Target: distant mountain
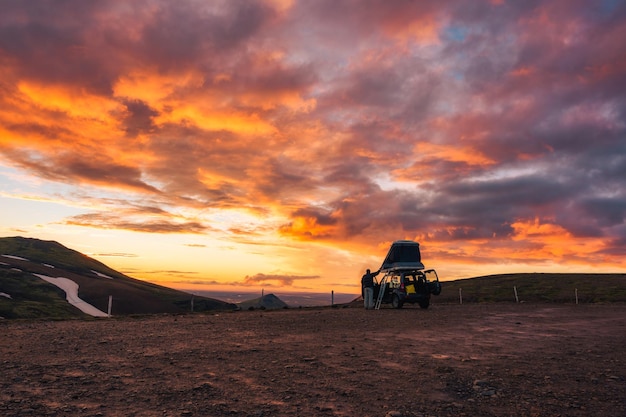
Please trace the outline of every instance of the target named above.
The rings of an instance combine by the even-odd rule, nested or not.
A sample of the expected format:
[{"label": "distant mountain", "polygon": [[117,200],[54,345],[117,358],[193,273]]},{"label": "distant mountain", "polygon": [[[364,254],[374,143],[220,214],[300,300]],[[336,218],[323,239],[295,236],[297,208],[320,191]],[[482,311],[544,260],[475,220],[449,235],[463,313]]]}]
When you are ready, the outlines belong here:
[{"label": "distant mountain", "polygon": [[[191,312],[191,294],[132,278],[116,271],[102,263],[56,242],[20,237],[0,238],[0,318],[65,318],[107,315],[108,311],[109,297],[112,297],[112,315],[171,313]],[[235,310],[237,305],[205,297],[193,296],[193,311],[218,310]]]},{"label": "distant mountain", "polygon": [[237,304],[242,310],[261,309],[270,310],[283,309],[289,307],[282,300],[273,294],[268,294],[261,297],[241,302]]},{"label": "distant mountain", "polygon": [[[353,293],[348,293],[326,292],[322,293],[316,292],[303,292],[286,291],[278,293],[273,293],[290,308],[319,307],[331,306],[333,304],[337,306],[349,303],[355,299],[357,295]],[[249,291],[234,291],[198,290],[193,293],[207,297],[214,298],[237,304],[249,300],[258,296],[258,291],[251,292]]]}]

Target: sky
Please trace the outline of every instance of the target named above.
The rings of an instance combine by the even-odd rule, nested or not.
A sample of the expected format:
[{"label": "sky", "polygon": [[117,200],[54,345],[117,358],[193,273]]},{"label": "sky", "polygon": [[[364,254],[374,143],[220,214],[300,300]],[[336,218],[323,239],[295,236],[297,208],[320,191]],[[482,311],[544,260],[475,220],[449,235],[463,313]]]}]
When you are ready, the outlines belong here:
[{"label": "sky", "polygon": [[392,241],[406,239],[419,241],[425,266],[436,269],[441,280],[517,272],[626,272],[626,1],[607,0],[504,1],[280,0],[166,1],[0,0],[0,236],[22,236],[57,241],[136,278],[190,291],[207,289],[360,292],[360,278],[367,267],[377,271]]}]

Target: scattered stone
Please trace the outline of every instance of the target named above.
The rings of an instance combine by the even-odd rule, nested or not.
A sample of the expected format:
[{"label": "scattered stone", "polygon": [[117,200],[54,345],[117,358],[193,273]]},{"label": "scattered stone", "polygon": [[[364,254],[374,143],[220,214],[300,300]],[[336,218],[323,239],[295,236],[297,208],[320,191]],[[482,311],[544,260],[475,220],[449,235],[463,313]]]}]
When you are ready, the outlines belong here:
[{"label": "scattered stone", "polygon": [[59,379],[55,376],[51,375],[44,375],[43,377],[42,375],[41,382],[44,383],[52,383],[57,381]]},{"label": "scattered stone", "polygon": [[473,384],[474,389],[476,389],[488,386],[489,384],[489,382],[485,380],[475,380]]}]

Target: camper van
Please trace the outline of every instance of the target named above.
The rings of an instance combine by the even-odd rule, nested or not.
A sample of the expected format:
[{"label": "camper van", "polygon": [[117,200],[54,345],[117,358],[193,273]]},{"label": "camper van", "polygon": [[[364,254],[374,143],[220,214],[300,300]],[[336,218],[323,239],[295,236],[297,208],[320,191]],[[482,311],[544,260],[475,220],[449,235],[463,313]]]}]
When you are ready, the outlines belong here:
[{"label": "camper van", "polygon": [[417,304],[424,309],[429,308],[431,295],[439,295],[441,291],[441,284],[435,269],[426,270],[421,260],[421,255],[418,242],[403,240],[393,243],[380,269],[383,276],[374,289],[375,309],[379,309],[382,303],[391,304],[393,308],[401,308],[406,303]]}]

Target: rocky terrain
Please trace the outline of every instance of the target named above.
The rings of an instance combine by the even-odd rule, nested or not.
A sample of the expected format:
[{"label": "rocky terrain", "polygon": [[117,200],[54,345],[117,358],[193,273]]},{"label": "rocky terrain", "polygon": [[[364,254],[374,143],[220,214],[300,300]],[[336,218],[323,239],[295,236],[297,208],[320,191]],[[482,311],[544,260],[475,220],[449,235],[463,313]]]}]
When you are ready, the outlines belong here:
[{"label": "rocky terrain", "polygon": [[433,305],[428,311],[410,307],[399,310],[366,311],[360,308],[332,308],[226,312],[57,321],[0,320],[0,416],[453,416],[626,416],[626,305],[502,304]]}]

